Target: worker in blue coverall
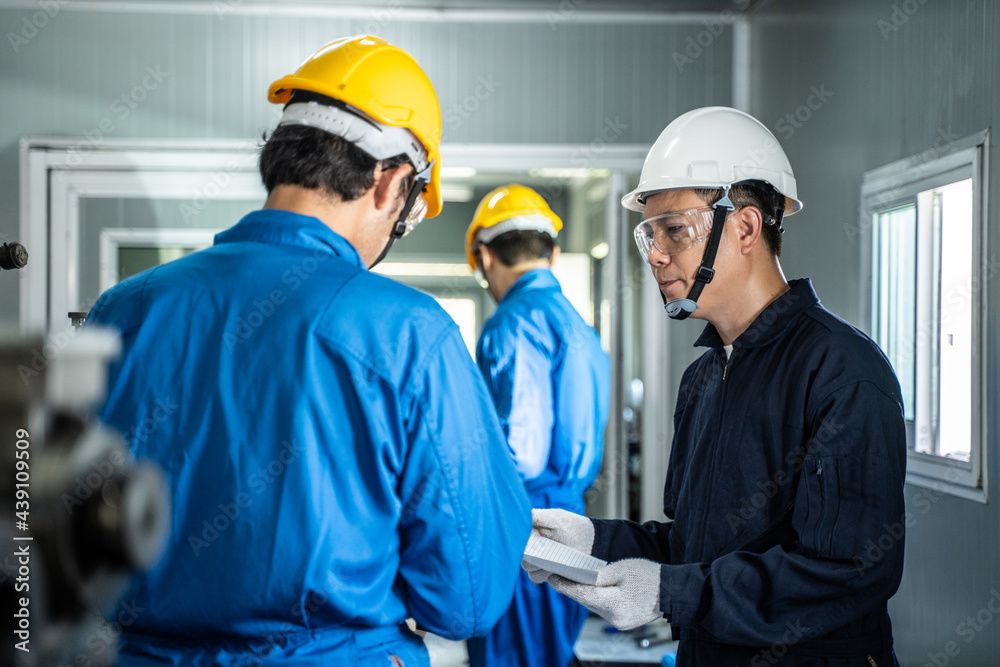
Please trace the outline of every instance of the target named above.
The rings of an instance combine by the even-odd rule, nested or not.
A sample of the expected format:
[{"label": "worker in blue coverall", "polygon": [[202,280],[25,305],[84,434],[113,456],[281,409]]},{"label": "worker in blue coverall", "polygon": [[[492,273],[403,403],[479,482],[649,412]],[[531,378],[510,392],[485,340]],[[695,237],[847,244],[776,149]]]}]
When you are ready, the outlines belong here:
[{"label": "worker in blue coverall", "polygon": [[[563,223],[536,191],[513,183],[488,193],[479,204],[465,237],[469,267],[480,270],[498,307],[484,326],[477,345],[477,362],[496,406],[506,436],[533,508],[560,508],[576,513],[584,512],[584,494],[600,472],[610,396],[610,359],[601,347],[599,337],[564,296],[550,268],[559,252],[555,239]],[[545,586],[536,586],[523,572],[509,609],[487,636],[468,640],[471,667],[567,667],[573,659],[573,647],[587,615],[586,608]]]},{"label": "worker in blue coverall", "polygon": [[488,393],[454,323],[431,297],[369,271],[397,238],[440,210],[440,110],[430,81],[410,55],[378,38],[360,37],[333,41],[269,89],[270,101],[287,105],[261,152],[260,171],[269,195],[265,204],[216,237],[214,246],[132,277],[103,294],[90,314],[90,323],[117,327],[123,339],[124,355],[111,369],[105,420],[134,436],[130,449],[163,467],[175,501],[169,551],[155,569],[140,576],[132,595],[138,615],[122,632],[120,665],[343,665],[428,666],[428,651],[406,621],[447,638],[462,639],[487,632],[509,605],[530,528],[530,507]]},{"label": "worker in blue coverall", "polygon": [[779,265],[782,217],[800,210],[793,172],[778,142],[762,124],[739,110],[712,106],[683,114],[665,129],[647,156],[638,187],[623,198],[623,205],[644,215],[635,232],[637,244],[660,288],[668,315],[676,320],[691,316],[708,321],[696,345],[708,349],[683,374],[674,415],[674,436],[664,494],[665,522],[596,521],[560,510],[535,511],[534,528],[543,535],[606,560],[594,586],[578,584],[532,567],[530,575],[588,606],[620,628],[631,628],[665,616],[679,638],[677,665],[762,667],[766,665],[883,667],[896,664],[887,601],[898,588],[903,568],[905,432],[899,384],[885,356],[868,337],[822,307],[808,279],[786,281]]}]

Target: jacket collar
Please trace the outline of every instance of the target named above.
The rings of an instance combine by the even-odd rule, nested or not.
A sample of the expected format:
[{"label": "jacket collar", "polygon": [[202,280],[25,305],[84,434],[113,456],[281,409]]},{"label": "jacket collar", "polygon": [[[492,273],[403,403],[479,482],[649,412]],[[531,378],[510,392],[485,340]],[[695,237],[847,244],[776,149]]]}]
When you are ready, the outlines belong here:
[{"label": "jacket collar", "polygon": [[[809,279],[789,280],[790,289],[764,309],[745,331],[733,342],[733,348],[747,348],[764,346],[779,336],[802,312],[820,302]],[[723,348],[723,342],[714,325],[708,323],[694,346]]]},{"label": "jacket collar", "polygon": [[530,291],[538,290],[561,291],[561,288],[556,278],[549,269],[533,269],[524,274],[509,288],[507,292],[500,300],[501,304],[506,301],[513,298],[519,294]]},{"label": "jacket collar", "polygon": [[366,268],[356,249],[343,237],[335,232],[317,218],[277,209],[263,209],[246,214],[237,224],[215,236],[215,245],[251,241],[281,245],[287,245],[313,249],[319,253],[327,253],[335,255],[362,268]]}]

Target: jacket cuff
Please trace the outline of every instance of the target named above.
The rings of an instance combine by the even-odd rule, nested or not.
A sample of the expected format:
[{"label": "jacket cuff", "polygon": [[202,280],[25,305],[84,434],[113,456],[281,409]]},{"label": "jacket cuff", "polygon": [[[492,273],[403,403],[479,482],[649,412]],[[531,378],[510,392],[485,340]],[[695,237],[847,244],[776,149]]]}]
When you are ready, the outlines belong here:
[{"label": "jacket cuff", "polygon": [[706,584],[705,573],[699,563],[681,565],[661,565],[660,596],[660,610],[674,627],[695,627],[701,615],[699,610]]},{"label": "jacket cuff", "polygon": [[594,528],[594,541],[591,551],[591,555],[602,560],[611,561],[615,559],[611,557],[611,545],[613,541],[614,525],[618,520],[604,520],[590,518]]}]

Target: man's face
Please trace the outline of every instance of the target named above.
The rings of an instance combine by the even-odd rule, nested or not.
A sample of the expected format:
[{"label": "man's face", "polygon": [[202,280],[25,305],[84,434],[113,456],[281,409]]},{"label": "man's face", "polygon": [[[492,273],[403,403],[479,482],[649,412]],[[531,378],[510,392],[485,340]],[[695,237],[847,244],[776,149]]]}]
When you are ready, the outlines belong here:
[{"label": "man's face", "polygon": [[400,185],[401,180],[406,174],[410,165],[385,171],[372,190],[371,201],[372,205],[367,208],[366,223],[362,228],[359,236],[357,249],[366,266],[370,266],[382,252],[388,242],[400,214],[406,202],[406,192],[401,192]]},{"label": "man's face", "polygon": [[496,266],[498,260],[493,255],[487,246],[483,244],[479,244],[476,252],[476,256],[479,272],[487,285],[487,290],[495,302],[499,302],[503,295],[499,293],[499,291],[494,273]]},{"label": "man's face", "polygon": [[366,266],[370,266],[381,253],[387,244],[402,204],[400,203],[390,209],[373,210],[370,215],[370,222],[363,227],[357,248]]},{"label": "man's face", "polygon": [[[671,255],[663,253],[655,246],[651,248],[648,258],[652,273],[658,284],[661,292],[668,302],[687,297],[695,282],[695,277],[704,255],[708,240],[706,239],[678,253]],[[647,200],[643,218],[647,219],[667,213],[686,211],[709,206],[691,190],[669,190],[651,195]],[[723,282],[725,273],[726,239],[722,239],[715,264],[716,275],[712,283],[706,287],[698,301],[699,307],[695,315],[704,317],[711,308],[713,296],[721,291],[716,283]]]}]

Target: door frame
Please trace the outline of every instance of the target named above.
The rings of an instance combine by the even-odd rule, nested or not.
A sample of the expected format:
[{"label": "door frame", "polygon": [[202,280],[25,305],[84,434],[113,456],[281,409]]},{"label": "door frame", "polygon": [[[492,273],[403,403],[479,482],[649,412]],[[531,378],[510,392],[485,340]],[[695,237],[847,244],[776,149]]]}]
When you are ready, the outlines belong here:
[{"label": "door frame", "polygon": [[[260,185],[257,171],[258,143],[245,140],[106,139],[96,146],[84,139],[55,137],[26,137],[20,141],[20,239],[32,254],[32,271],[20,272],[20,325],[23,332],[58,327],[65,318],[75,285],[69,282],[74,275],[80,198],[85,196],[177,198],[191,198],[192,177],[211,197],[247,198],[251,180]],[[606,220],[611,280],[611,333],[609,345],[613,371],[611,409],[605,447],[605,484],[593,513],[607,517],[622,516],[627,503],[627,457],[622,410],[627,390],[623,364],[623,325],[630,286],[625,275],[628,213],[618,204],[631,174],[640,173],[649,146],[597,142],[586,144],[445,144],[441,146],[442,161],[450,167],[464,167],[486,172],[517,172],[529,169],[602,169],[611,171]],[[644,378],[646,400],[659,402],[668,396],[668,368],[656,368]],[[665,318],[644,318],[644,340],[666,340],[667,333]],[[664,443],[650,443],[653,465],[646,475],[662,480],[665,476]],[[670,410],[646,410],[643,430],[649,434],[666,432],[670,424],[653,424]],[[653,511],[658,491],[643,499],[643,514]],[[68,291],[52,291],[55,284],[67,284]]]}]

